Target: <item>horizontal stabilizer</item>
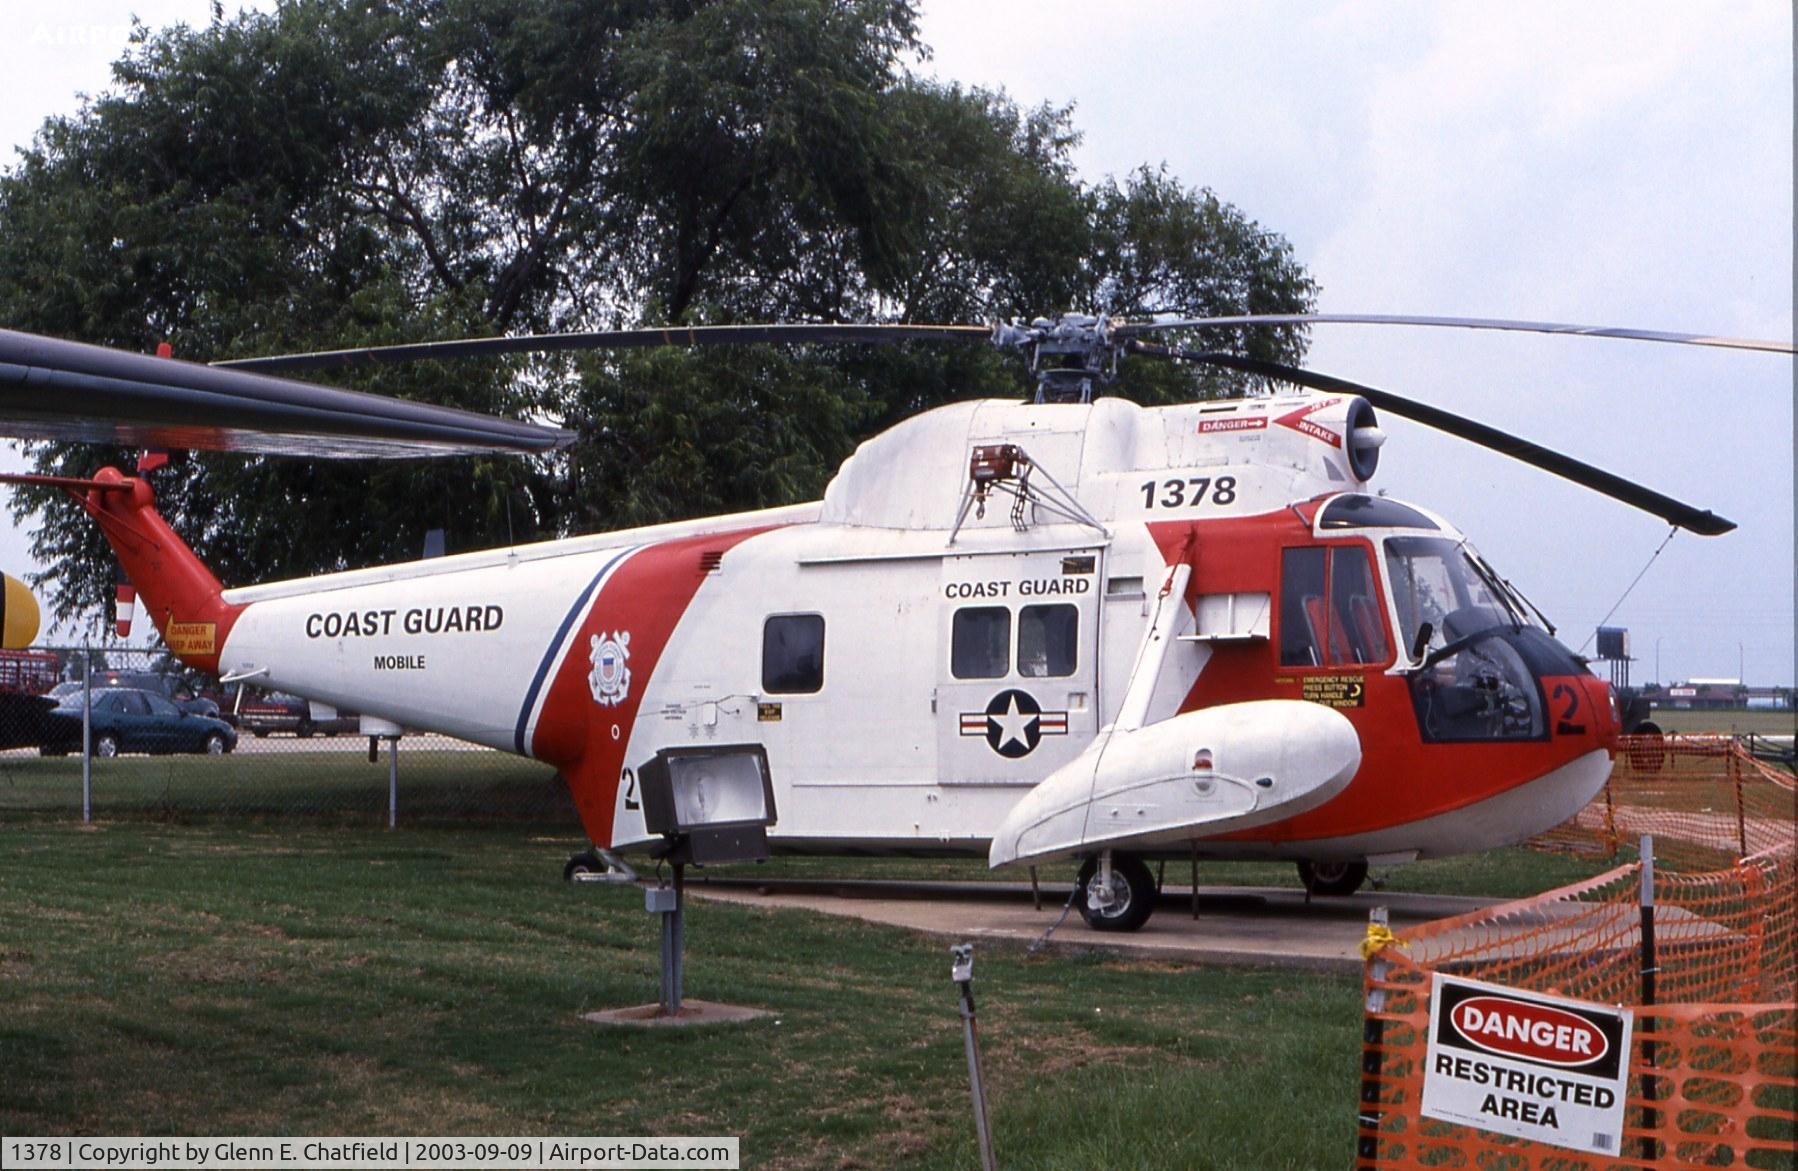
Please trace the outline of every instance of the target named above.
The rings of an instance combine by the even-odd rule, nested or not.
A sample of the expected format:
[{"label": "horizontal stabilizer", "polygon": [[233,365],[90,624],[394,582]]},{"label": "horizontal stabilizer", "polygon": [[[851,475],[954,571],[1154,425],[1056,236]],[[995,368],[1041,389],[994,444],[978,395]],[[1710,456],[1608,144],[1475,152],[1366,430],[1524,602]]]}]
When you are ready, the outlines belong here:
[{"label": "horizontal stabilizer", "polygon": [[1361,750],[1357,733],[1343,714],[1322,705],[1290,700],[1268,700],[1226,705],[1185,713],[1134,730],[1103,732],[1082,754],[1047,777],[1014,805],[993,836],[989,858],[991,866],[1072,858],[1111,848],[1142,850],[1173,847],[1200,838],[1270,824],[1318,806],[1343,790],[1360,766]]}]

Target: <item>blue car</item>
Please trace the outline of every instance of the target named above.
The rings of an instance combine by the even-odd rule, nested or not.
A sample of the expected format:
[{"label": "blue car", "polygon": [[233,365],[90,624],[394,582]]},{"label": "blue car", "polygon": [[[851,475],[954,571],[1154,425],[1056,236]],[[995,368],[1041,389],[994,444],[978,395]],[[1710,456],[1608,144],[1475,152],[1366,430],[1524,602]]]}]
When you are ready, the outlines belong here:
[{"label": "blue car", "polygon": [[[96,688],[91,694],[92,753],[97,757],[112,757],[125,753],[201,753],[216,755],[232,752],[237,743],[237,731],[221,720],[183,710],[168,698],[151,691],[126,688]],[[61,706],[49,713],[49,731],[40,752],[48,757],[81,751],[82,741],[82,696],[77,692],[60,700]]]}]

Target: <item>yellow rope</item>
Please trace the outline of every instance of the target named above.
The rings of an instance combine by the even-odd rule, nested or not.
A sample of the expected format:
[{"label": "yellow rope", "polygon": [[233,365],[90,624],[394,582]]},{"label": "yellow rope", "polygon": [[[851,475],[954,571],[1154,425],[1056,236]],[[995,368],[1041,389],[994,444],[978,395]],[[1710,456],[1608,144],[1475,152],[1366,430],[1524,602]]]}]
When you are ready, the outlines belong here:
[{"label": "yellow rope", "polygon": [[1369,960],[1389,945],[1396,945],[1401,948],[1407,948],[1408,944],[1393,933],[1386,925],[1369,923],[1366,935],[1359,945],[1360,954],[1364,960]]}]

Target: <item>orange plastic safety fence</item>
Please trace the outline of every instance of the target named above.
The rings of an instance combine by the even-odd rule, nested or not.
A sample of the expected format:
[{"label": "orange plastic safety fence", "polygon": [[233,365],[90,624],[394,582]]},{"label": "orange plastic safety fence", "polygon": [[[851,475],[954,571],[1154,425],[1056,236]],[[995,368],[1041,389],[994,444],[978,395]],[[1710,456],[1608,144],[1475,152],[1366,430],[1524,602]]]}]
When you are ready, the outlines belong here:
[{"label": "orange plastic safety fence", "polygon": [[1791,852],[1775,850],[1718,873],[1655,875],[1655,1006],[1637,1008],[1622,1151],[1597,1156],[1422,1117],[1420,1113],[1432,971],[1603,1003],[1641,1005],[1643,957],[1638,865],[1624,866],[1580,884],[1418,928],[1374,955],[1367,965],[1359,1169],[1468,1168],[1480,1171],[1610,1171],[1615,1168],[1794,1168],[1798,1161],[1798,1058],[1798,933],[1793,932],[1798,875]]},{"label": "orange plastic safety fence", "polygon": [[1570,821],[1531,840],[1531,847],[1586,856],[1617,857],[1621,847],[1633,847],[1644,833],[1655,836],[1657,863],[1670,870],[1705,871],[1726,867],[1738,860],[1771,850],[1792,850],[1798,817],[1798,796],[1791,771],[1758,761],[1739,741],[1727,736],[1626,737],[1604,791]]}]

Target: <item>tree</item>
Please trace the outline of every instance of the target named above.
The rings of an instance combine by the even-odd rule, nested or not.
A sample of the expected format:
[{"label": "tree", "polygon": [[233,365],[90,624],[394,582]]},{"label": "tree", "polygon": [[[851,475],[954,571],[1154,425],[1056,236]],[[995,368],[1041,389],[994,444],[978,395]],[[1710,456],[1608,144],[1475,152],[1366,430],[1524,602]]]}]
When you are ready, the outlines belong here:
[{"label": "tree", "polygon": [[[1086,310],[1304,311],[1315,291],[1285,244],[1215,197],[1150,168],[1088,188],[1070,165],[1077,136],[1068,109],[1022,109],[1002,95],[917,79],[906,67],[921,52],[912,0],[321,0],[292,0],[271,13],[243,13],[205,28],[138,29],[107,94],[73,117],[51,120],[0,183],[0,317],[13,327],[145,351],[167,337],[182,355],[205,358],[448,337],[670,321],[972,320]],[[156,481],[165,512],[227,582],[301,575],[415,555],[426,529],[444,527],[454,548],[815,497],[859,437],[948,398],[1022,391],[1020,372],[984,348],[904,348],[596,355],[582,359],[388,367],[353,379],[357,387],[478,409],[563,419],[582,436],[568,460],[469,459],[370,465],[204,455],[181,458]],[[50,609],[58,619],[107,603],[111,560],[94,530],[48,493],[22,493],[14,515],[39,522],[33,549],[59,585]],[[1128,362],[1122,389],[1145,402],[1213,392],[1241,380]],[[68,475],[92,471],[96,452],[43,444],[38,466]],[[1265,357],[1302,354],[1302,330],[1230,339]]]}]

